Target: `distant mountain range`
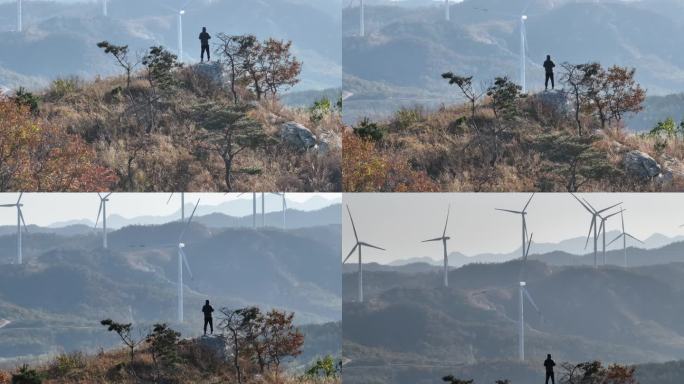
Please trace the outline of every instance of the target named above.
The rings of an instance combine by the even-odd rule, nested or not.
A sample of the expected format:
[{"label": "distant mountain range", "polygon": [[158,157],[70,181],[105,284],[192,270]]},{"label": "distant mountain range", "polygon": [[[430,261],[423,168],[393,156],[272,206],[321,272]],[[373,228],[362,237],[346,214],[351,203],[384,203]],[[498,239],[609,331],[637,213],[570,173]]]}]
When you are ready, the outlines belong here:
[{"label": "distant mountain range", "polygon": [[[409,272],[403,267],[388,267],[381,271],[367,270],[364,275],[365,303],[356,302],[356,273],[343,274],[343,355],[348,362],[345,366],[345,382],[354,383],[370,382],[400,384],[435,382],[448,373],[483,384],[505,378],[518,382],[533,382],[543,376],[541,363],[548,352],[552,354],[557,362],[598,360],[631,364],[660,363],[680,358],[684,352],[684,328],[677,319],[684,317],[684,262],[660,264],[626,269],[610,266],[597,269],[586,266],[552,266],[539,261],[529,261],[526,270],[527,288],[542,312],[538,315],[526,302],[526,364],[517,363],[518,284],[521,268],[519,260],[495,264],[472,264],[449,272],[449,288],[442,287],[440,271]],[[653,376],[658,365],[648,365],[643,368],[644,383],[659,383]],[[665,377],[675,377],[683,371],[671,363]],[[670,253],[682,255],[684,243],[676,243]]]},{"label": "distant mountain range", "polygon": [[[607,66],[615,64],[637,68],[637,79],[648,91],[651,96],[684,92],[684,57],[680,48],[684,43],[684,22],[677,15],[684,11],[684,3],[678,0],[607,1],[551,0],[467,0],[451,5],[451,22],[444,21],[443,2],[417,8],[402,6],[397,3],[379,2],[366,8],[366,38],[358,37],[359,7],[350,7],[343,10],[343,45],[344,91],[354,94],[345,103],[345,120],[351,122],[366,115],[387,115],[400,107],[418,104],[434,107],[456,101],[457,93],[441,78],[440,74],[449,71],[474,77],[477,83],[505,75],[518,81],[520,42],[519,21],[524,9],[529,17],[527,21],[527,73],[528,89],[543,90],[543,71],[541,64],[547,54],[551,54],[557,64],[564,62],[579,63],[598,61]],[[651,129],[658,120],[666,119],[667,115],[654,115],[647,110],[648,121],[635,121],[635,130]],[[677,108],[674,119],[681,119],[684,110]]]},{"label": "distant mountain range", "polygon": [[[0,318],[11,322],[0,329],[0,359],[21,356],[36,356],[74,349],[94,351],[98,348],[111,346],[116,341],[104,332],[98,321],[108,317],[145,326],[162,321],[169,322],[189,336],[196,335],[201,331],[200,309],[205,299],[211,299],[215,308],[258,305],[264,308],[275,307],[295,312],[297,324],[321,323],[341,320],[340,223],[312,225],[284,230],[277,228],[212,227],[196,222],[189,227],[183,239],[192,274],[185,270],[185,324],[175,324],[177,264],[176,242],[183,225],[178,221],[160,225],[129,226],[110,232],[108,250],[102,249],[100,233],[80,233],[72,227],[50,232],[30,231],[24,238],[24,265],[13,264],[16,250],[16,237],[12,234],[0,235]],[[300,212],[303,220],[315,221],[327,214],[316,212]]]},{"label": "distant mountain range", "polygon": [[60,77],[81,76],[91,78],[119,73],[112,61],[95,46],[98,41],[107,40],[113,43],[129,45],[132,53],[160,44],[172,50],[177,48],[176,16],[179,8],[186,3],[183,26],[184,57],[190,61],[198,61],[200,51],[197,36],[205,25],[215,38],[211,41],[216,43],[218,32],[233,34],[254,34],[263,39],[270,37],[292,40],[295,53],[304,63],[299,90],[339,87],[341,82],[340,12],[341,0],[255,0],[247,2],[240,0],[197,0],[192,2],[159,0],[109,0],[109,17],[102,17],[100,2],[71,2],[37,1],[23,2],[24,33],[16,33],[16,7],[14,2],[0,2],[0,84],[14,88],[21,86],[29,88],[45,85],[53,79]]}]

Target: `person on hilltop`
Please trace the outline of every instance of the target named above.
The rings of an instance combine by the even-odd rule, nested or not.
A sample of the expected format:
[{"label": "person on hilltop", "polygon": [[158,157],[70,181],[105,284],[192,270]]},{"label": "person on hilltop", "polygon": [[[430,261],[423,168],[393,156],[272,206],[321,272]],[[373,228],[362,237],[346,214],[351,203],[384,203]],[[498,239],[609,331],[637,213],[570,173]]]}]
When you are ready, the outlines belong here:
[{"label": "person on hilltop", "polygon": [[548,86],[550,80],[551,81],[552,91],[555,87],[554,72],[555,63],[551,60],[551,56],[547,55],[546,59],[543,64],[543,65],[545,69],[545,90],[548,90]]},{"label": "person on hilltop", "polygon": [[210,301],[206,299],[205,304],[202,308],[202,312],[204,313],[204,334],[206,337],[207,331],[207,325],[209,325],[211,334],[213,334],[213,319],[212,314],[214,311],[213,307],[210,305]]},{"label": "person on hilltop", "polygon": [[204,54],[206,51],[207,57],[207,61],[210,61],[210,50],[209,41],[211,37],[207,31],[206,27],[203,27],[201,32],[199,36],[199,40],[201,41],[201,62],[205,61],[204,60]]},{"label": "person on hilltop", "polygon": [[546,371],[546,378],[545,383],[547,384],[549,383],[549,379],[551,379],[552,384],[555,384],[555,377],[554,370],[555,362],[551,359],[551,354],[547,354],[547,358],[544,362],[544,364]]}]

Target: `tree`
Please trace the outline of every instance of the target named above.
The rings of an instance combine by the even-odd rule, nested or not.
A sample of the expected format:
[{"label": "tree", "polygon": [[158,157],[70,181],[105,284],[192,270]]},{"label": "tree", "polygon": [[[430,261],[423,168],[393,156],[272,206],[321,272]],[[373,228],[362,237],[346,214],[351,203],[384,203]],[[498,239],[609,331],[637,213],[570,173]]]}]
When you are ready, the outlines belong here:
[{"label": "tree", "polygon": [[570,363],[564,363],[560,366],[564,371],[561,376],[560,380],[560,384],[637,384],[635,373],[635,368],[616,364],[606,367],[599,361],[594,361],[576,364]]},{"label": "tree", "polygon": [[487,94],[491,99],[491,107],[495,116],[495,122],[491,128],[490,134],[491,138],[492,157],[490,163],[492,167],[498,160],[500,154],[499,143],[501,134],[508,129],[508,125],[519,115],[518,101],[522,96],[521,92],[522,88],[518,85],[511,81],[506,77],[496,77],[494,83],[487,90]]},{"label": "tree", "polygon": [[31,112],[35,114],[38,113],[39,104],[39,98],[32,93],[27,91],[24,87],[20,87],[17,91],[14,97],[15,102],[20,106],[24,106],[28,107]]},{"label": "tree", "polygon": [[222,42],[217,51],[223,58],[227,71],[234,103],[238,104],[239,96],[237,92],[237,84],[244,79],[247,73],[247,69],[245,65],[245,58],[250,56],[250,51],[259,44],[255,35],[228,35],[220,32],[218,39]]},{"label": "tree", "polygon": [[621,67],[616,65],[609,68],[607,74],[608,92],[606,96],[609,100],[608,107],[610,119],[620,122],[626,113],[637,113],[643,110],[642,104],[646,96],[646,91],[636,82],[634,78],[636,70],[633,68]]},{"label": "tree", "polygon": [[17,373],[12,375],[12,384],[41,384],[44,377],[35,370],[30,368],[27,364],[23,364],[19,369]]},{"label": "tree", "polygon": [[238,309],[220,308],[222,316],[219,327],[227,333],[232,349],[233,363],[236,373],[236,379],[239,384],[243,384],[243,374],[240,361],[241,358],[247,348],[249,331],[254,326],[254,322],[259,319],[260,311],[258,307],[249,307]]},{"label": "tree", "polygon": [[61,128],[50,124],[32,114],[27,106],[18,105],[10,100],[0,101],[0,190],[5,191],[31,190],[50,191],[85,191],[108,190],[118,179],[112,170],[98,164],[94,150],[78,136],[70,134]]},{"label": "tree", "polygon": [[614,174],[615,170],[603,152],[594,148],[592,144],[599,139],[595,136],[574,136],[564,133],[552,133],[542,135],[537,138],[536,146],[543,159],[551,162],[548,171],[562,180],[565,189],[569,192],[576,192],[584,185],[593,180],[602,180]]},{"label": "tree", "polygon": [[322,377],[329,378],[333,378],[339,376],[341,369],[341,362],[335,360],[331,355],[327,355],[322,358],[318,358],[306,372],[306,376],[313,378]]},{"label": "tree", "polygon": [[124,344],[129,350],[130,362],[132,365],[134,358],[135,354],[135,350],[141,343],[145,341],[144,339],[133,336],[132,331],[132,323],[118,323],[110,319],[106,319],[101,321],[102,325],[107,327],[109,332],[115,332],[119,336],[121,340]]},{"label": "tree", "polygon": [[472,384],[474,380],[464,380],[457,378],[456,378],[452,375],[448,375],[444,377],[443,376],[442,380],[450,384]]},{"label": "tree", "polygon": [[264,326],[267,350],[270,361],[274,364],[277,375],[282,360],[288,357],[295,357],[301,354],[301,350],[304,340],[304,336],[293,324],[294,313],[287,313],[273,309],[265,315]]},{"label": "tree", "polygon": [[128,45],[116,45],[112,44],[107,41],[102,41],[97,43],[97,47],[103,49],[105,54],[111,54],[114,58],[120,67],[125,71],[126,77],[126,88],[130,90],[131,82],[131,77],[133,72],[135,68],[139,63],[130,60],[129,55]]},{"label": "tree", "polygon": [[178,345],[180,333],[170,328],[165,324],[155,324],[151,333],[146,336],[145,342],[148,344],[150,353],[152,357],[153,363],[155,370],[156,381],[160,380],[164,372],[174,369],[177,364],[181,361],[178,352]]},{"label": "tree", "polygon": [[182,64],[177,61],[177,56],[161,46],[152,46],[147,54],[143,58],[142,64],[147,68],[147,80],[152,87],[164,91],[170,90],[176,83],[173,73],[174,69],[182,67]]},{"label": "tree", "polygon": [[463,95],[470,103],[471,115],[471,119],[475,119],[474,118],[476,112],[477,102],[486,92],[476,91],[473,86],[472,82],[473,76],[467,77],[456,75],[451,72],[447,72],[442,74],[442,78],[447,79],[450,85],[456,85],[460,90]]},{"label": "tree", "polygon": [[576,65],[565,62],[561,64],[563,71],[560,81],[568,86],[569,86],[572,98],[575,120],[577,127],[577,132],[578,136],[582,136],[582,125],[581,118],[582,108],[588,103],[585,99],[586,93],[584,80],[586,77],[585,71],[586,67],[583,65]]},{"label": "tree", "polygon": [[268,38],[262,45],[262,51],[259,60],[259,65],[262,75],[264,84],[261,88],[270,92],[273,98],[283,88],[288,87],[292,87],[299,82],[298,76],[301,74],[302,64],[291,52],[292,42]]},{"label": "tree", "polygon": [[676,136],[678,132],[678,127],[675,122],[671,117],[669,117],[663,121],[659,121],[654,128],[650,130],[649,134],[654,136],[669,138],[677,137]]},{"label": "tree", "polygon": [[203,129],[198,138],[198,144],[201,149],[219,155],[224,163],[225,175],[224,177],[227,191],[232,191],[233,187],[232,167],[237,156],[246,149],[258,147],[266,142],[267,137],[261,124],[247,116],[247,112],[252,108],[246,105],[231,105],[220,102],[210,102],[194,107],[200,125]]}]

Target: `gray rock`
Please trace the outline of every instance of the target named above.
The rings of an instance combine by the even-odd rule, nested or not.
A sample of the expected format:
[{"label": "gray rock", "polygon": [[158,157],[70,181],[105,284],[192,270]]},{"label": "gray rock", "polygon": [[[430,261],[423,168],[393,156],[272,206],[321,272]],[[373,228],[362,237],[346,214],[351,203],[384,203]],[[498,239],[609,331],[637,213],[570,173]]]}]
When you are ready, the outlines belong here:
[{"label": "gray rock", "polygon": [[194,72],[208,79],[216,84],[223,84],[223,69],[221,65],[217,62],[209,62],[207,63],[202,63],[196,64],[191,67]]},{"label": "gray rock", "polygon": [[306,151],[312,148],[315,148],[317,144],[317,138],[308,128],[296,122],[291,121],[282,124],[281,126],[280,133],[282,141],[295,149],[302,151]]},{"label": "gray rock", "polygon": [[218,358],[224,361],[228,361],[231,356],[231,353],[228,344],[228,340],[224,336],[218,335],[213,335],[209,336],[203,336],[193,340],[198,344],[198,345],[206,349],[214,352]]},{"label": "gray rock", "polygon": [[623,160],[623,164],[627,173],[640,178],[649,180],[661,174],[662,170],[661,166],[649,155],[643,152],[637,150],[633,150],[625,153]]},{"label": "gray rock", "polygon": [[324,154],[332,150],[338,150],[342,148],[341,137],[332,133],[324,133],[320,135],[317,145],[319,153]]}]

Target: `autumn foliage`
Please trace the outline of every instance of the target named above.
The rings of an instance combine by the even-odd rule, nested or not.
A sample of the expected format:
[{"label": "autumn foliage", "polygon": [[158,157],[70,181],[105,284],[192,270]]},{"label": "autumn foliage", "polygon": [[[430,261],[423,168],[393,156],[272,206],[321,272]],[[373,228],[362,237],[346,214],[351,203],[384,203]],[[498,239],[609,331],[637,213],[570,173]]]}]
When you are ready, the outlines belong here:
[{"label": "autumn foliage", "polygon": [[9,191],[31,190],[40,191],[96,191],[109,189],[118,179],[112,170],[98,164],[94,150],[82,139],[33,115],[28,107],[16,103],[12,100],[0,100],[0,190]]}]

